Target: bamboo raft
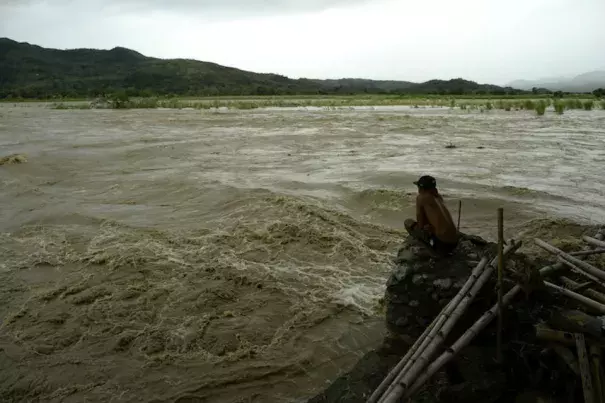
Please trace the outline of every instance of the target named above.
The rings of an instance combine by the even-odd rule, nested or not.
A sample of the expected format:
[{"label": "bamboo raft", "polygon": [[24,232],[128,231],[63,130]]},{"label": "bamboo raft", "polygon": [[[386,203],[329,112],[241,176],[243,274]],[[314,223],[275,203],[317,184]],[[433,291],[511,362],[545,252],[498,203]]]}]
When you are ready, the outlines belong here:
[{"label": "bamboo raft", "polygon": [[[499,222],[499,256],[488,262],[488,258],[483,258],[477,265],[461,289],[426,329],[368,399],[367,403],[391,403],[410,400],[431,378],[449,362],[498,316],[498,361],[501,353],[502,308],[508,305],[523,288],[523,284],[516,284],[505,293],[502,287],[502,270],[506,257],[520,248],[521,242],[511,240],[506,243],[507,247],[503,249],[501,222]],[[534,240],[535,244],[552,255],[557,260],[554,264],[544,267],[539,271],[542,279],[560,274],[557,283],[543,280],[544,286],[551,292],[574,301],[580,309],[572,311],[561,310],[556,329],[543,324],[535,324],[536,339],[547,344],[569,367],[581,379],[585,403],[605,403],[605,389],[603,368],[601,362],[601,353],[605,345],[605,323],[594,315],[605,315],[605,268],[600,268],[584,261],[590,256],[605,253],[605,227],[593,237],[583,236],[586,247],[580,251],[567,253],[539,239]],[[498,270],[498,302],[481,316],[452,344],[444,350],[444,342],[452,329],[496,270]],[[565,276],[565,271],[571,272],[577,280]],[[436,356],[440,348],[445,351],[440,355]]]}]

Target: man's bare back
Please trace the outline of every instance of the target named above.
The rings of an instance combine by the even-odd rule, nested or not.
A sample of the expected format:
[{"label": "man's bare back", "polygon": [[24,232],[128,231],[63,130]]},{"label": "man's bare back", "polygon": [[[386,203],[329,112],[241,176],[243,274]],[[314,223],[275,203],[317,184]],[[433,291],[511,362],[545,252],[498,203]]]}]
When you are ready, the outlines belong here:
[{"label": "man's bare back", "polygon": [[405,226],[410,235],[428,244],[433,248],[442,252],[448,253],[452,251],[456,248],[458,241],[458,231],[454,223],[450,213],[438,192],[436,186],[436,180],[430,176],[423,176],[415,183],[418,187],[419,193],[416,200],[416,221],[410,219],[405,221]]}]

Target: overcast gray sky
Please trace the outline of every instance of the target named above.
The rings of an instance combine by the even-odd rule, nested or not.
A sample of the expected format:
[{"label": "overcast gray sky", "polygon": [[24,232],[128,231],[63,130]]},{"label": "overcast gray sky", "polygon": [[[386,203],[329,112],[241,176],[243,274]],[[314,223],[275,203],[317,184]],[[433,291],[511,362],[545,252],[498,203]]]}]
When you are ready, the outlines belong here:
[{"label": "overcast gray sky", "polygon": [[182,57],[203,60],[259,72],[273,72],[295,77],[331,78],[354,77],[419,81],[460,77],[499,84],[520,78],[530,79],[564,75],[573,75],[605,67],[605,0],[185,0],[0,0],[0,36],[54,48],[110,48],[122,45],[150,56],[166,58]]}]

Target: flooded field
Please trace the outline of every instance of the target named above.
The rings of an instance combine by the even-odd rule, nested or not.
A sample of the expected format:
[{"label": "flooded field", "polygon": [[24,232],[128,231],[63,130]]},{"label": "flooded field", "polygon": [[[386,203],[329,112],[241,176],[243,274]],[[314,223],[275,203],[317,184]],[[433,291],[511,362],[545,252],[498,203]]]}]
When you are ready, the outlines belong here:
[{"label": "flooded field", "polygon": [[381,341],[383,330],[380,301],[393,255],[404,236],[403,220],[414,214],[414,179],[425,172],[434,175],[455,216],[459,199],[463,201],[461,230],[494,239],[497,207],[504,206],[507,236],[549,228],[562,233],[571,225],[605,223],[605,110],[573,111],[539,117],[529,111],[470,113],[442,108],[371,107],[340,110],[280,109],[244,111],[150,110],[52,110],[41,104],[0,104],[0,157],[14,153],[26,155],[27,163],[0,165],[0,401],[123,402],[137,401],[222,402],[299,402],[315,394]]}]

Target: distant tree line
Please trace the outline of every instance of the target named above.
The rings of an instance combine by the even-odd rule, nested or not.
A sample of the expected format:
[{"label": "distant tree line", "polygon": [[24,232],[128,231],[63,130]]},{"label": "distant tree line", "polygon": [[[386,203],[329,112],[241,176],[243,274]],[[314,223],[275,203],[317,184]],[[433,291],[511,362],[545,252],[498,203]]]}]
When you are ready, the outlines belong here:
[{"label": "distant tree line", "polygon": [[[253,73],[212,63],[182,59],[166,60],[147,57],[129,49],[117,48],[108,51],[88,49],[64,50],[46,49],[41,47],[0,38],[0,99],[96,98],[122,94],[127,97],[189,96],[325,95],[380,94],[415,95],[441,95],[445,96],[478,95],[511,96],[533,93],[512,88],[478,83],[461,79],[447,80],[433,80],[421,83],[356,79],[329,80],[291,79],[281,75]],[[534,89],[533,94],[551,93],[543,89]],[[601,89],[594,92],[596,96],[603,96]]]}]

